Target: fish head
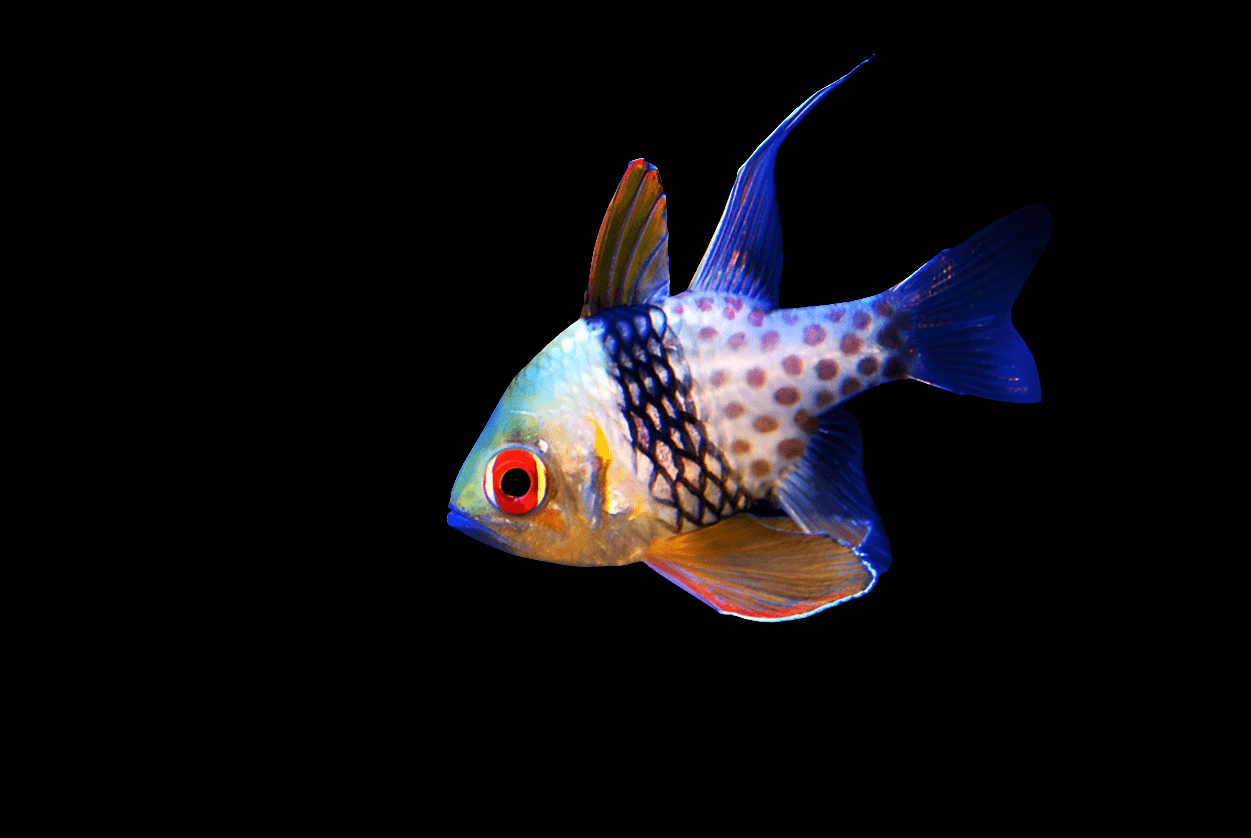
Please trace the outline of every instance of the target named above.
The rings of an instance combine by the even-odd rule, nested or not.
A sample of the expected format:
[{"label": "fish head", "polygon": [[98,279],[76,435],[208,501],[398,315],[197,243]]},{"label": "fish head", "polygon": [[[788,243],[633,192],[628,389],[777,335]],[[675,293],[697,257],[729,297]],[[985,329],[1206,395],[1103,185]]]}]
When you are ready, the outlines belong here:
[{"label": "fish head", "polygon": [[607,376],[603,345],[585,320],[579,320],[559,335],[509,385],[456,478],[449,503],[448,524],[477,540],[517,556],[564,564],[589,566],[626,564],[641,559],[646,545],[666,535],[651,497],[635,475],[629,440],[622,438],[619,409],[620,387]]}]

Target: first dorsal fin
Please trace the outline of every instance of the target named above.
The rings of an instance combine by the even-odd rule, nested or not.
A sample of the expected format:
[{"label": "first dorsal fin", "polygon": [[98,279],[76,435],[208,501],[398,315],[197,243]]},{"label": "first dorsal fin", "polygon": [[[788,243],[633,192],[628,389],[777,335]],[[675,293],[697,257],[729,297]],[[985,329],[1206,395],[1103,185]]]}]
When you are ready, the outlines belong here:
[{"label": "first dorsal fin", "polygon": [[640,158],[631,162],[620,182],[602,221],[594,249],[589,282],[581,315],[585,318],[611,307],[659,301],[669,296],[668,239],[666,199],[657,169]]},{"label": "first dorsal fin", "polygon": [[824,535],[805,533],[789,519],[760,519],[742,513],[703,528],[656,542],[647,548],[645,563],[719,612],[759,621],[783,621],[807,616],[868,592],[877,578],[876,570],[862,561],[853,548]]},{"label": "first dorsal fin", "polygon": [[718,226],[690,285],[690,291],[710,291],[740,294],[760,301],[771,309],[777,307],[783,259],[781,227],[774,178],[774,166],[779,147],[789,133],[825,95],[845,81],[870,59],[865,60],[848,74],[812,95],[772,132],[739,170],[733,189]]}]

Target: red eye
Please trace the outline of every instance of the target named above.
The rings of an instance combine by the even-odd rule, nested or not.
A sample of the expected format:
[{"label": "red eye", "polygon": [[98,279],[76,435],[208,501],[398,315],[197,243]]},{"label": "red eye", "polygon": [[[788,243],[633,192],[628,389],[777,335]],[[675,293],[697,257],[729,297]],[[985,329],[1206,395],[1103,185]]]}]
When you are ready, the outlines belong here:
[{"label": "red eye", "polygon": [[545,496],[546,478],[544,466],[537,456],[525,449],[509,449],[499,453],[488,462],[484,473],[483,484],[484,492],[493,505],[501,511],[512,514],[523,514],[529,512],[541,504]]}]

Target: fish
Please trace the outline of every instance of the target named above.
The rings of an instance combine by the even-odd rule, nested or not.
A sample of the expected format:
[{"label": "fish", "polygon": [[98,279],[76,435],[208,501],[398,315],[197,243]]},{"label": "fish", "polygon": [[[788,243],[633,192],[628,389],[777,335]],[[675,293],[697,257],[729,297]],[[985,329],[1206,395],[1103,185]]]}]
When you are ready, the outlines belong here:
[{"label": "fish", "polygon": [[1040,402],[1040,382],[1033,355],[1012,326],[1011,307],[1049,242],[1051,215],[1041,204],[1025,206],[930,260],[901,282],[878,294],[852,302],[787,309],[778,307],[783,253],[773,166],[781,143],[815,106],[868,62],[805,99],[761,144],[739,170],[720,222],[686,292],[670,294],[667,201],[658,170],[641,158],[629,163],[602,218],[578,319],[555,337],[510,383],[454,480],[446,521],[467,536],[515,556],[574,566],[616,566],[642,562],[720,613],[766,623],[804,618],[865,595],[892,564],[890,544],[864,476],[862,432],[844,404],[872,387],[913,379],[959,394],[1015,403]]}]

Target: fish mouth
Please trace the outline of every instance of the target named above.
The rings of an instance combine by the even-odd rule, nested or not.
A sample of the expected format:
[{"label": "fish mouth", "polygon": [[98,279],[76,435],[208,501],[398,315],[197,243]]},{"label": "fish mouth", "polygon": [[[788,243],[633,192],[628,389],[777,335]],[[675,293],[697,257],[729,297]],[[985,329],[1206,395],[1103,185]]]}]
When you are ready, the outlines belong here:
[{"label": "fish mouth", "polygon": [[450,526],[482,543],[511,554],[512,552],[505,542],[493,531],[485,526],[475,519],[449,503],[449,511],[447,517],[447,522]]}]

